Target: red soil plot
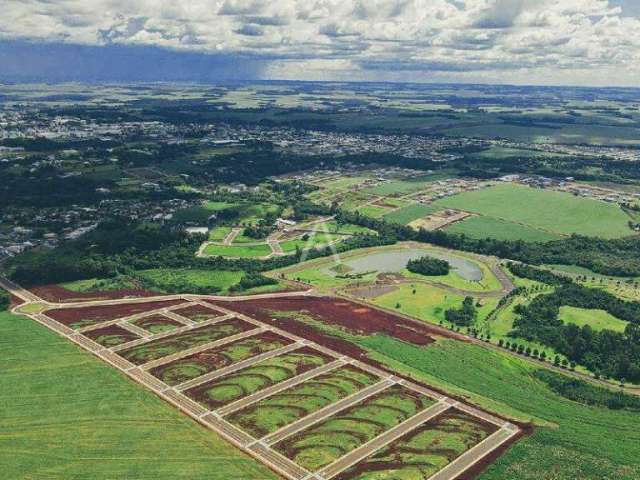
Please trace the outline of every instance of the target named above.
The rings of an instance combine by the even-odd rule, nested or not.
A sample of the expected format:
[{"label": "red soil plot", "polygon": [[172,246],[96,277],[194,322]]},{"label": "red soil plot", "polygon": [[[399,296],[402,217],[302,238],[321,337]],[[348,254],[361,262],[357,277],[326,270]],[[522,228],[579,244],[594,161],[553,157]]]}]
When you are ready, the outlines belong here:
[{"label": "red soil plot", "polygon": [[161,314],[155,314],[134,320],[129,323],[145,330],[153,334],[173,330],[184,325]]},{"label": "red soil plot", "polygon": [[182,300],[178,299],[176,300],[171,300],[137,303],[126,303],[110,305],[104,305],[85,307],[61,308],[46,311],[45,314],[51,318],[63,324],[75,329],[137,314],[153,310],[165,308],[185,302]]},{"label": "red soil plot", "polygon": [[426,345],[433,342],[432,334],[442,336],[441,332],[427,325],[416,322],[370,307],[366,307],[351,301],[326,297],[290,297],[286,298],[273,298],[241,301],[237,302],[211,302],[229,309],[237,311],[256,318],[267,323],[272,322],[274,312],[278,313],[278,318],[289,317],[288,312],[291,312],[290,318],[295,319],[297,314],[307,315],[321,322],[337,326],[353,334],[370,336],[376,334],[385,334],[416,345]]},{"label": "red soil plot", "polygon": [[85,336],[106,347],[111,347],[132,341],[141,337],[117,325],[111,325],[109,326],[89,331],[84,333]]},{"label": "red soil plot", "polygon": [[176,314],[185,317],[193,321],[198,322],[203,322],[213,318],[219,317],[225,314],[221,312],[198,304],[183,308],[172,310]]},{"label": "red soil plot", "polygon": [[83,292],[78,292],[72,291],[58,285],[52,284],[30,288],[30,291],[48,302],[60,303],[82,301],[92,301],[131,298],[140,298],[160,295],[159,293],[145,290],[130,289],[107,291]]}]

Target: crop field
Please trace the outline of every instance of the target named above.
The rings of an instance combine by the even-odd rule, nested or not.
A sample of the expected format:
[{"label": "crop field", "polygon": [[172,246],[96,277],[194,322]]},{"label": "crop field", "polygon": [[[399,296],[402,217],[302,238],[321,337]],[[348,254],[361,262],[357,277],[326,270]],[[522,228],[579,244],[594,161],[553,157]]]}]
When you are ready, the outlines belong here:
[{"label": "crop field", "polygon": [[252,258],[269,256],[272,252],[270,247],[266,244],[250,245],[222,245],[208,244],[204,249],[203,253],[208,256],[221,256],[235,258]]},{"label": "crop field", "polygon": [[215,324],[202,326],[189,331],[151,341],[147,343],[129,348],[118,352],[119,355],[135,364],[140,365],[177,352],[192,347],[250,330],[254,327],[250,324],[237,318],[233,318]]},{"label": "crop field", "polygon": [[175,309],[174,308],[173,312],[179,315],[198,323],[206,321],[222,316],[222,313],[219,311],[205,306],[203,305],[197,304],[181,308]]},{"label": "crop field", "polygon": [[163,269],[153,269],[140,271],[138,274],[141,278],[149,282],[157,289],[171,291],[180,290],[203,291],[207,290],[213,293],[222,293],[227,292],[230,287],[238,283],[242,277],[243,271],[233,271],[198,269],[169,269],[165,268]]},{"label": "crop field", "polygon": [[464,234],[468,237],[480,239],[487,238],[493,238],[499,240],[520,240],[532,242],[543,242],[560,239],[561,235],[548,232],[521,224],[486,216],[470,216],[463,220],[452,224],[446,228],[446,232]]},{"label": "crop field", "polygon": [[182,324],[161,314],[155,314],[135,319],[135,320],[128,322],[153,334],[170,331],[182,326]]},{"label": "crop field", "polygon": [[373,218],[380,218],[387,214],[387,213],[392,212],[390,208],[381,207],[370,204],[357,208],[357,211],[363,215]]},{"label": "crop field", "polygon": [[412,181],[406,180],[395,180],[380,184],[363,190],[364,193],[386,196],[389,195],[401,195],[416,192],[426,188],[426,184],[423,180],[417,179]]},{"label": "crop field", "polygon": [[433,404],[431,399],[398,385],[389,388],[348,409],[328,418],[317,425],[296,434],[275,445],[275,449],[298,464],[312,472],[328,465],[352,450],[411,417]]},{"label": "crop field", "polygon": [[186,390],[185,394],[210,409],[216,409],[270,386],[288,379],[312,369],[324,365],[330,361],[330,357],[318,351],[308,347],[303,347],[298,350],[268,359],[240,371]]},{"label": "crop field", "polygon": [[389,222],[406,225],[425,216],[436,212],[440,210],[440,208],[425,204],[415,203],[401,208],[392,212],[388,213],[383,216],[383,219]]},{"label": "crop field", "polygon": [[396,480],[426,480],[462,454],[486,438],[497,429],[494,425],[483,422],[463,412],[453,409],[425,423],[400,439],[391,446],[382,450],[339,475],[335,480],[367,480],[381,478],[392,478]]},{"label": "crop field", "polygon": [[169,385],[177,385],[186,381],[233,364],[238,362],[284,346],[290,344],[290,340],[272,332],[266,332],[257,335],[236,341],[219,347],[208,349],[151,369],[150,373]]},{"label": "crop field", "polygon": [[632,231],[628,227],[628,217],[618,206],[600,201],[578,197],[565,193],[532,188],[508,184],[502,184],[480,190],[464,193],[436,201],[435,204],[445,207],[477,213],[481,215],[521,224],[553,234],[569,235],[574,233],[590,236],[600,236],[606,238],[615,238],[631,235]]},{"label": "crop field", "polygon": [[145,478],[160,480],[190,480],[206,478],[210,480],[276,480],[280,477],[209,430],[205,429],[151,392],[130,380],[120,372],[30,319],[1,312],[0,317],[0,349],[4,363],[0,377],[0,403],[2,407],[2,432],[0,440],[0,476],[5,479],[82,479],[103,480]]},{"label": "crop field", "polygon": [[119,318],[130,316],[151,310],[165,308],[183,303],[183,300],[162,300],[164,301],[137,303],[107,305],[99,306],[68,308],[63,308],[48,310],[46,315],[57,321],[72,328],[77,329],[87,326],[92,325]]},{"label": "crop field", "polygon": [[598,331],[605,329],[611,330],[619,332],[624,332],[628,322],[618,319],[604,310],[590,309],[586,309],[567,306],[561,306],[559,319],[566,323],[572,323],[581,327],[588,324],[593,330]]},{"label": "crop field", "polygon": [[141,337],[117,325],[111,325],[86,332],[85,335],[101,345],[105,347],[111,347],[129,342],[140,338]]},{"label": "crop field", "polygon": [[377,377],[356,367],[348,365],[314,378],[231,414],[225,419],[256,438],[260,438],[317,411],[326,406],[355,393],[379,380]]},{"label": "crop field", "polygon": [[231,227],[223,226],[219,226],[209,231],[209,241],[221,242],[231,233],[232,229]]}]

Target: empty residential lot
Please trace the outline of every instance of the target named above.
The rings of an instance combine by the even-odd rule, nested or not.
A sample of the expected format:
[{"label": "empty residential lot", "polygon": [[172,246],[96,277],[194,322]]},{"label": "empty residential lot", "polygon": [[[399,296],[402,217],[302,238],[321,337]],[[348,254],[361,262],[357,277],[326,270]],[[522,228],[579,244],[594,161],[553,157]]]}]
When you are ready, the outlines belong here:
[{"label": "empty residential lot", "polygon": [[[488,432],[485,439],[473,434],[460,441],[462,446],[441,461],[442,466],[450,466],[446,478],[453,478],[505,442],[514,441],[520,433],[519,429],[495,416],[470,409],[460,414],[458,402],[361,361],[234,310],[233,303],[216,306],[196,296],[168,300],[76,307],[58,307],[33,317],[120,370],[200,423],[213,430],[284,477],[292,479],[327,479],[350,474],[361,463],[392,448],[417,429],[421,432],[442,415],[458,414],[481,425],[480,430]],[[155,332],[143,327],[159,322],[168,327]],[[489,446],[474,454],[477,445],[488,438]],[[326,444],[317,445],[318,434]],[[354,423],[353,416],[365,420]]]}]

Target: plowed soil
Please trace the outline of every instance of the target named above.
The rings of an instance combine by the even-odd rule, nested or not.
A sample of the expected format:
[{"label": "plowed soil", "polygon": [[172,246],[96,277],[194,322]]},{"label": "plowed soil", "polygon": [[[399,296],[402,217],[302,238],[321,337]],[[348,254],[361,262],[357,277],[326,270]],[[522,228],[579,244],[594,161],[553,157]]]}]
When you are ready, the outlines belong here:
[{"label": "plowed soil", "polygon": [[85,307],[52,309],[45,312],[46,315],[63,324],[75,328],[80,328],[84,326],[91,325],[152,310],[160,309],[179,304],[185,301],[184,300],[170,300],[139,303],[127,303],[112,305],[104,305]]},{"label": "plowed soil", "polygon": [[144,290],[130,289],[107,291],[83,292],[78,292],[72,291],[58,285],[53,284],[42,286],[34,287],[29,290],[46,301],[57,303],[69,303],[79,301],[92,301],[131,298],[140,298],[161,295],[160,293]]},{"label": "plowed soil", "polygon": [[346,300],[327,297],[290,297],[286,298],[273,298],[241,301],[237,302],[211,302],[232,310],[235,310],[256,318],[267,323],[274,323],[272,312],[292,312],[291,318],[295,318],[295,313],[305,314],[325,323],[338,326],[342,329],[354,334],[368,336],[378,334],[385,334],[416,345],[426,345],[434,341],[433,335],[443,336],[442,332],[434,330],[427,324],[422,324],[373,308],[368,307]]},{"label": "plowed soil", "polygon": [[84,335],[102,345],[106,347],[111,347],[141,338],[139,336],[117,325],[111,325],[106,327],[96,329],[85,333]]}]

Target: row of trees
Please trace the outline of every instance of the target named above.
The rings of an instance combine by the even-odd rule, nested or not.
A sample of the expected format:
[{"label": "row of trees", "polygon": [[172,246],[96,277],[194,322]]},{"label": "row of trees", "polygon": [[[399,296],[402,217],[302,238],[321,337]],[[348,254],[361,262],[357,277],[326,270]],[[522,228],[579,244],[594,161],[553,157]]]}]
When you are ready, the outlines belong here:
[{"label": "row of trees", "polygon": [[[605,291],[585,287],[574,283],[568,279],[544,272],[538,271],[534,268],[510,265],[511,270],[515,274],[540,281],[544,278],[557,286],[552,293],[537,296],[527,305],[518,305],[513,310],[518,316],[514,322],[514,329],[511,335],[550,346],[573,362],[581,364],[599,375],[636,382],[640,380],[640,302],[626,302]],[[624,332],[617,332],[610,330],[595,331],[588,324],[581,327],[574,324],[565,324],[559,317],[560,307],[564,305],[588,309],[600,309],[629,322]]]}]

